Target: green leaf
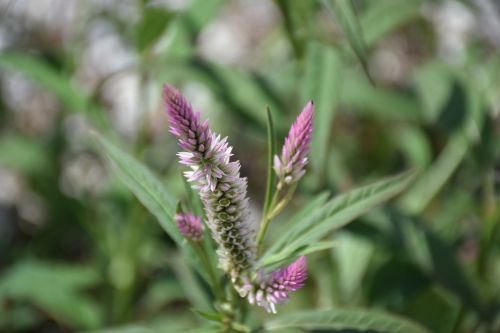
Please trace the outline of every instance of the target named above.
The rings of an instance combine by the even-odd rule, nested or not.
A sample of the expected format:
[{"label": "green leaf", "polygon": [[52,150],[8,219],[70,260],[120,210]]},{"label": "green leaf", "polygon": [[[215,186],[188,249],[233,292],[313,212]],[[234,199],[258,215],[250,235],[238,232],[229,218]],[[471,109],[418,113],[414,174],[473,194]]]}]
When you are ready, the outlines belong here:
[{"label": "green leaf", "polygon": [[81,112],[88,114],[91,120],[102,129],[109,128],[106,118],[103,117],[104,112],[98,107],[85,95],[79,89],[75,89],[72,84],[69,76],[62,73],[58,72],[47,63],[37,57],[19,53],[9,52],[11,53],[0,53],[0,68],[4,68],[18,72],[24,75],[38,83],[42,87],[53,93],[64,105],[72,111]]},{"label": "green leaf", "polygon": [[155,330],[150,329],[146,327],[143,327],[135,325],[130,325],[121,327],[102,330],[89,332],[92,333],[156,333]]},{"label": "green leaf", "polygon": [[402,197],[400,203],[403,208],[411,213],[415,214],[420,212],[426,208],[431,201],[446,184],[465,157],[471,145],[479,140],[479,129],[482,125],[484,118],[483,95],[477,88],[474,81],[470,82],[465,75],[466,74],[458,74],[466,94],[466,113],[464,122],[458,130],[451,135],[447,143],[434,162],[417,180],[412,189]]},{"label": "green leaf", "polygon": [[446,183],[446,182],[458,166],[465,156],[468,149],[468,143],[463,135],[457,135],[449,140],[437,159],[423,175],[418,179],[413,187],[402,197],[400,202],[403,208],[410,212],[415,213],[422,211],[435,196],[438,192]]},{"label": "green leaf", "polygon": [[332,255],[335,259],[337,264],[339,277],[339,289],[342,295],[343,301],[348,303],[353,304],[356,299],[357,294],[355,294],[361,290],[361,283],[364,275],[367,269],[373,253],[373,246],[369,241],[346,232],[341,232],[334,238],[339,247],[334,251],[332,251]]},{"label": "green leaf", "polygon": [[193,305],[199,309],[206,310],[212,309],[211,303],[209,299],[205,290],[203,289],[190,268],[186,263],[185,256],[181,257],[176,255],[173,255],[168,258],[169,262],[175,273],[178,281],[186,296],[190,301]]},{"label": "green leaf", "polygon": [[421,12],[421,1],[415,0],[411,1],[403,0],[377,0],[369,3],[369,6],[360,18],[360,23],[366,45],[371,46],[386,35],[404,24],[419,17]]},{"label": "green leaf", "polygon": [[31,174],[40,172],[48,168],[50,164],[45,148],[40,140],[33,140],[25,136],[13,135],[0,137],[0,166],[8,167],[9,168]]},{"label": "green leaf", "polygon": [[161,37],[162,34],[165,30],[172,16],[173,15],[162,7],[146,7],[143,11],[140,19],[136,26],[135,37],[136,48],[141,52],[145,51],[150,46]]},{"label": "green leaf", "polygon": [[327,155],[328,142],[333,118],[336,111],[340,96],[342,63],[339,55],[336,49],[322,45],[316,42],[311,42],[308,46],[306,56],[305,72],[304,74],[301,99],[304,104],[309,100],[315,101],[315,108],[314,131],[311,144],[311,165],[313,169],[313,173],[317,178],[317,183],[323,175],[325,167],[325,159]]},{"label": "green leaf", "polygon": [[270,330],[275,330],[287,328],[299,328],[307,330],[319,330],[323,329],[344,330],[352,330],[371,331],[389,333],[429,333],[428,330],[409,320],[395,315],[378,311],[374,311],[357,309],[334,309],[330,310],[307,311],[292,313],[270,321],[264,325],[265,329]]},{"label": "green leaf", "polygon": [[342,91],[340,103],[352,108],[350,111],[362,114],[372,115],[378,118],[392,121],[401,120],[419,120],[421,111],[418,104],[414,98],[384,88],[371,86],[366,80],[354,71],[351,71],[343,76],[350,77],[342,82]]},{"label": "green leaf", "polygon": [[367,62],[367,53],[362,28],[360,24],[351,0],[322,0],[325,6],[333,17],[337,18],[342,30],[346,36],[349,44],[360,62],[367,77],[370,79]]},{"label": "green leaf", "polygon": [[416,69],[415,73],[414,82],[415,88],[419,101],[422,106],[422,113],[426,122],[433,123],[436,121],[448,100],[452,91],[453,78],[448,68],[443,63],[436,61],[431,61]]},{"label": "green leaf", "polygon": [[[315,242],[333,231],[342,227],[368,211],[393,197],[407,187],[413,179],[415,175],[415,171],[408,171],[398,175],[380,180],[372,184],[347,192],[336,197],[328,202],[315,212],[285,233],[282,236],[285,246],[278,253],[283,254],[292,253],[301,247]],[[274,254],[269,251],[267,255]]]},{"label": "green leaf", "polygon": [[99,145],[110,161],[113,169],[121,179],[147,209],[155,216],[162,227],[173,240],[181,247],[182,238],[173,220],[173,216],[175,211],[175,201],[170,193],[168,193],[161,181],[156,176],[151,173],[149,169],[123,150],[101,135],[96,134],[95,137]]},{"label": "green leaf", "polygon": [[303,256],[317,252],[327,250],[332,248],[338,245],[338,241],[320,241],[305,246],[297,249],[292,253],[281,252],[275,255],[266,256],[259,262],[259,266],[262,267],[275,266],[273,265],[279,264],[286,260],[294,260],[301,256]]},{"label": "green leaf", "polygon": [[98,273],[89,267],[61,264],[31,260],[24,260],[9,269],[0,280],[0,304],[8,299],[23,300],[35,305],[58,320],[75,328],[91,329],[102,325],[101,308],[88,297],[82,293],[82,289],[93,287],[100,281]]},{"label": "green leaf", "polygon": [[[298,212],[284,225],[287,231],[292,231],[293,227],[300,223],[323,205],[327,200],[330,194],[325,192],[318,195],[309,201],[307,205],[305,206]],[[278,240],[274,241],[272,246],[267,250],[265,256],[273,253],[277,253],[280,248],[281,250],[288,240],[282,237]],[[295,237],[295,234],[289,234],[290,237]]]},{"label": "green leaf", "polygon": [[223,321],[225,317],[224,316],[223,314],[215,312],[211,312],[203,311],[195,309],[192,309],[193,312],[210,321],[221,322]]}]

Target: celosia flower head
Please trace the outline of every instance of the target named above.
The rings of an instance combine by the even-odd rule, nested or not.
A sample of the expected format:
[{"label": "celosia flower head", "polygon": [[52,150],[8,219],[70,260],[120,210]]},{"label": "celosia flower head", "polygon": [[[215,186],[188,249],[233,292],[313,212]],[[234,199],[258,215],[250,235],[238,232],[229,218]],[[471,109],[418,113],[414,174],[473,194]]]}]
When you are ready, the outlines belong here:
[{"label": "celosia flower head", "polygon": [[306,258],[303,256],[287,267],[278,269],[267,276],[265,276],[261,273],[253,283],[247,284],[248,298],[250,304],[255,304],[264,308],[269,312],[276,313],[276,304],[280,304],[289,299],[289,293],[295,291],[303,286],[307,276]]},{"label": "celosia flower head", "polygon": [[193,187],[198,190],[207,216],[207,224],[210,228],[212,237],[216,242],[218,246],[217,252],[219,260],[219,266],[228,273],[235,284],[240,280],[242,273],[252,268],[255,258],[255,228],[249,220],[248,200],[246,196],[247,188],[246,178],[240,177],[240,165],[238,161],[230,161],[232,147],[227,144],[227,138],[222,139],[210,130],[207,122],[200,122],[199,113],[194,113],[191,106],[176,88],[165,84],[163,96],[166,110],[170,118],[170,132],[176,136],[183,151],[179,153],[181,163],[188,166],[191,170],[184,173],[188,181],[194,183]]},{"label": "celosia flower head", "polygon": [[308,162],[309,147],[312,135],[314,111],[314,103],[309,101],[294,122],[291,127],[282,149],[281,156],[275,155],[274,160],[274,168],[279,178],[279,186],[288,185],[296,182],[303,176],[305,172],[304,168]]},{"label": "celosia flower head", "polygon": [[201,218],[189,213],[177,213],[175,216],[175,220],[179,230],[182,235],[189,240],[197,242],[202,240],[203,234],[203,227],[201,222]]}]

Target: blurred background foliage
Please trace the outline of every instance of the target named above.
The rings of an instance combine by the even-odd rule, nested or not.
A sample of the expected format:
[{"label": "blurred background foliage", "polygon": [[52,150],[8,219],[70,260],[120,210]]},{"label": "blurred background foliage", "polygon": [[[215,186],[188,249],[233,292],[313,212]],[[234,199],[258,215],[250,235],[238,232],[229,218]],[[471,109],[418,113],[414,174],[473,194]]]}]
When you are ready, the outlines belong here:
[{"label": "blurred background foliage", "polygon": [[0,0],[0,332],[65,332],[103,330],[107,327],[122,327],[101,332],[179,332],[198,326],[202,318],[191,310],[192,303],[201,310],[207,305],[206,286],[180,258],[174,244],[145,209],[110,171],[90,132],[97,131],[113,137],[162,178],[167,189],[175,197],[187,196],[177,163],[175,141],[169,136],[161,102],[161,83],[168,82],[178,86],[218,132],[228,135],[247,178],[256,218],[263,199],[266,167],[266,104],[271,108],[280,140],[305,102],[312,98],[317,107],[310,168],[290,208],[271,226],[268,244],[287,228],[288,217],[326,189],[335,194],[376,178],[414,167],[421,171],[417,179],[403,195],[331,236],[338,246],[310,257],[310,277],[305,288],[278,310],[285,313],[298,308],[355,307],[382,309],[414,319],[434,332],[500,332],[500,208],[500,4],[493,0],[355,0],[232,0],[85,0]]}]

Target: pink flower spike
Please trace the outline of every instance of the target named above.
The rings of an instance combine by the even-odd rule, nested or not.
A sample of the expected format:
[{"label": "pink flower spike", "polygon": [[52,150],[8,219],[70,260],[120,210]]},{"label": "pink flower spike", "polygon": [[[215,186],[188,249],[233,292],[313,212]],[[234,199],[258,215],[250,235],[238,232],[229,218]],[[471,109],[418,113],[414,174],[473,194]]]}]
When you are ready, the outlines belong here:
[{"label": "pink flower spike", "polygon": [[303,176],[305,172],[304,168],[308,162],[309,147],[312,136],[314,112],[314,105],[313,101],[309,101],[294,122],[291,127],[282,149],[281,157],[275,154],[274,161],[274,168],[279,178],[279,182],[278,186],[288,185],[296,182]]},{"label": "pink flower spike", "polygon": [[179,213],[175,215],[175,220],[179,230],[183,236],[189,240],[197,242],[202,240],[203,234],[203,227],[201,222],[201,218],[189,213]]},{"label": "pink flower spike", "polygon": [[183,174],[192,185],[198,191],[206,213],[206,222],[212,237],[217,244],[217,253],[219,261],[219,267],[230,276],[235,288],[240,289],[242,277],[253,269],[256,255],[255,242],[255,225],[251,219],[247,195],[247,180],[240,175],[240,161],[231,161],[232,149],[226,139],[211,131],[206,120],[202,122],[198,113],[194,113],[190,105],[177,89],[169,85],[164,85],[163,95],[166,110],[170,119],[170,132],[177,138],[182,151],[178,154],[181,163],[190,169]]},{"label": "pink flower spike", "polygon": [[269,312],[276,313],[276,305],[285,302],[289,297],[289,293],[297,290],[304,286],[305,281],[307,277],[307,266],[305,257],[303,255],[293,263],[287,267],[278,269],[265,277],[260,276],[255,282],[247,284],[246,289],[248,292],[247,297],[250,304],[256,304],[259,306],[263,307]]}]

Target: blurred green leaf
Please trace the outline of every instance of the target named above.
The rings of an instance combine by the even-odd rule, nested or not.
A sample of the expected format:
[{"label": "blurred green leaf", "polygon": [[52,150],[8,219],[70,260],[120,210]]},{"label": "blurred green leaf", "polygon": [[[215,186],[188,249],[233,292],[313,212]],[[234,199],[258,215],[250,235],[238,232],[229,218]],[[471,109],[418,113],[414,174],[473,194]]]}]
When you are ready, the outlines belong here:
[{"label": "blurred green leaf", "polygon": [[416,92],[422,106],[422,113],[428,123],[434,123],[437,119],[440,113],[444,107],[450,96],[452,88],[453,78],[448,68],[440,62],[435,61],[431,61],[418,68],[415,72],[414,80],[415,84]]},{"label": "blurred green leaf", "polygon": [[34,140],[24,136],[15,135],[11,135],[0,137],[0,166],[6,167],[18,171],[29,174],[39,173],[45,170],[49,167],[50,161],[44,146],[40,140]]},{"label": "blurred green leaf", "polygon": [[99,282],[99,275],[93,268],[83,266],[59,264],[30,260],[25,260],[18,263],[7,271],[0,279],[0,302],[9,299],[25,301],[41,308],[57,320],[76,328],[89,329],[99,327],[102,323],[101,310],[98,305],[82,293],[82,289],[93,287]]},{"label": "blurred green leaf", "polygon": [[145,308],[145,312],[149,313],[162,310],[164,306],[174,301],[181,300],[185,300],[185,295],[182,290],[178,282],[174,280],[168,280],[163,279],[154,281],[149,287],[145,294],[141,299],[141,305]]},{"label": "blurred green leaf", "polygon": [[209,321],[222,322],[224,318],[224,315],[220,313],[214,312],[200,311],[202,310],[193,309],[194,312],[199,315],[203,318],[209,320]]},{"label": "blurred green leaf", "polygon": [[419,212],[425,208],[431,200],[444,185],[463,159],[468,149],[468,144],[463,135],[456,135],[447,144],[434,163],[430,167],[418,180],[415,184],[401,199],[401,205],[407,210],[413,213]]},{"label": "blurred green leaf", "polygon": [[408,171],[398,175],[380,180],[370,185],[355,189],[340,195],[329,201],[325,205],[303,220],[300,224],[296,225],[283,234],[281,244],[285,244],[280,249],[276,249],[277,253],[267,252],[266,256],[277,254],[284,256],[290,255],[296,251],[301,247],[315,242],[333,231],[338,229],[353,221],[357,217],[365,213],[399,193],[407,187],[414,178],[416,172],[412,171]]},{"label": "blurred green leaf", "polygon": [[375,87],[371,85],[364,78],[352,71],[343,75],[347,78],[342,83],[341,104],[349,107],[352,113],[368,114],[382,120],[386,119],[391,121],[402,120],[419,120],[421,112],[416,100],[411,96],[391,90],[380,87]]},{"label": "blurred green leaf", "polygon": [[175,255],[171,255],[168,259],[170,264],[175,272],[179,283],[183,290],[186,296],[195,307],[204,311],[212,309],[211,303],[206,292],[202,287],[190,268],[181,257]]},{"label": "blurred green leaf", "polygon": [[430,288],[418,295],[417,299],[410,307],[409,314],[420,322],[424,323],[435,332],[450,333],[454,332],[454,324],[459,316],[460,308],[459,302],[451,295],[440,288]]},{"label": "blurred green leaf", "polygon": [[367,53],[366,46],[361,25],[360,24],[351,0],[323,0],[324,5],[329,11],[332,17],[336,18],[351,47],[361,64],[366,75],[370,80],[370,75],[368,70]]},{"label": "blurred green leaf", "polygon": [[481,94],[474,85],[474,82],[468,82],[465,76],[461,78],[467,97],[465,109],[466,115],[459,129],[451,136],[443,149],[432,165],[417,180],[414,186],[401,199],[400,203],[405,210],[415,214],[425,209],[430,202],[445,185],[465,157],[472,143],[477,142],[479,138],[479,129],[483,123],[484,111]]},{"label": "blurred green leaf", "polygon": [[335,250],[331,252],[337,263],[339,279],[339,291],[341,292],[343,301],[352,304],[354,303],[357,295],[361,289],[361,283],[373,254],[374,247],[370,242],[365,239],[358,237],[346,232],[339,232],[334,239],[338,246]]},{"label": "blurred green leaf", "polygon": [[314,132],[312,137],[311,150],[311,165],[318,182],[324,173],[325,161],[332,122],[338,104],[341,87],[341,79],[342,63],[339,55],[337,51],[330,47],[324,46],[316,42],[310,42],[306,52],[306,60],[301,97],[304,105],[309,100],[313,100],[315,104]]},{"label": "blurred green leaf", "polygon": [[291,313],[269,321],[263,326],[268,330],[274,330],[286,328],[300,328],[306,330],[323,330],[327,329],[342,330],[357,330],[390,333],[429,333],[429,331],[417,324],[407,319],[391,314],[378,311],[355,309],[333,309],[329,310],[322,310]]},{"label": "blurred green leaf", "polygon": [[367,4],[369,5],[367,9],[360,18],[360,23],[366,45],[371,46],[383,37],[399,27],[420,16],[422,3],[418,0],[406,1],[408,0],[379,0],[370,2]]},{"label": "blurred green leaf", "polygon": [[143,9],[140,19],[135,28],[135,41],[137,49],[141,52],[145,51],[149,47],[160,38],[168,25],[169,21],[171,20],[172,14],[163,7],[156,7],[148,6]]},{"label": "blurred green leaf", "polygon": [[271,111],[277,131],[286,127],[282,111],[278,102],[266,87],[260,83],[255,77],[250,74],[240,70],[205,61],[201,59],[194,59],[186,61],[182,60],[176,62],[172,62],[169,67],[158,64],[158,70],[155,74],[161,82],[183,82],[191,80],[195,80],[203,83],[226,105],[230,112],[234,112],[237,117],[247,122],[247,125],[252,125],[265,130],[267,119],[265,111],[266,104]]},{"label": "blurred green leaf", "polygon": [[171,194],[167,191],[161,181],[145,166],[119,147],[101,135],[96,134],[95,137],[104,154],[108,157],[114,170],[120,178],[134,194],[145,207],[155,216],[162,227],[173,240],[181,247],[182,238],[173,220],[173,216],[175,212],[175,201]]},{"label": "blurred green leaf", "polygon": [[431,144],[429,139],[424,131],[414,126],[405,126],[404,125],[394,128],[390,135],[393,137],[393,141],[400,147],[402,154],[404,154],[408,162],[408,165],[422,169],[426,168],[431,162],[432,157]]},{"label": "blurred green leaf", "polygon": [[135,325],[129,325],[129,326],[107,329],[96,331],[88,332],[91,333],[157,333],[155,330]]},{"label": "blurred green leaf", "polygon": [[86,113],[95,124],[99,126],[105,131],[108,127],[107,119],[104,116],[103,110],[98,107],[84,94],[73,86],[69,77],[63,73],[58,72],[47,63],[38,57],[26,54],[10,52],[11,53],[0,53],[0,68],[4,68],[18,72],[37,82],[42,87],[53,93],[66,107],[73,111]]}]

